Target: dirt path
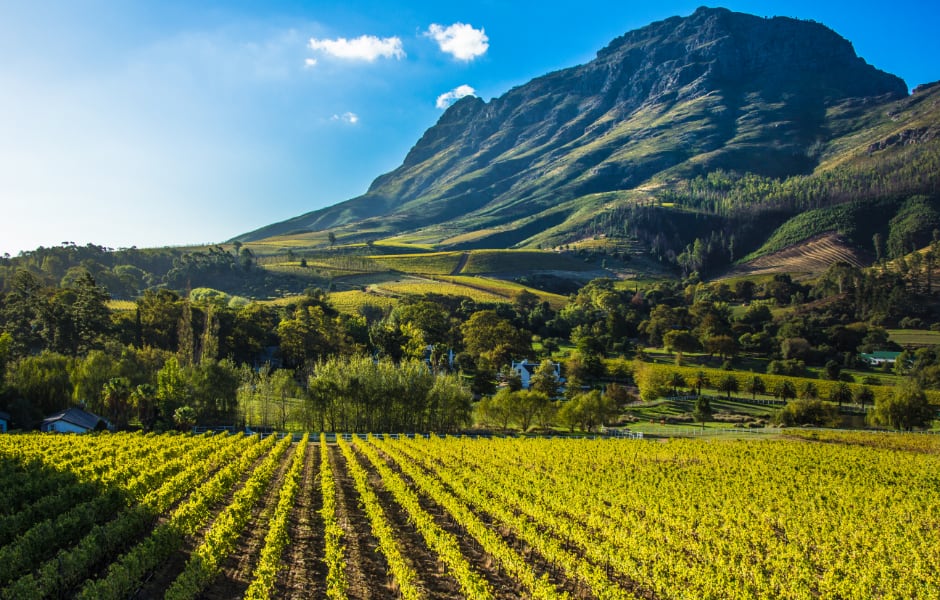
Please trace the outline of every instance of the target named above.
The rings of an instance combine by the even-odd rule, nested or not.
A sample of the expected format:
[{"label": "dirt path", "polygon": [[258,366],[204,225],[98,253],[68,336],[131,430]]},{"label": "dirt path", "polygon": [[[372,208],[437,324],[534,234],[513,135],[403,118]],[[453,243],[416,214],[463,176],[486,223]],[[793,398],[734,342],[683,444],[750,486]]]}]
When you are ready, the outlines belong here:
[{"label": "dirt path", "polygon": [[295,501],[294,511],[290,518],[290,543],[283,559],[286,569],[280,574],[276,590],[276,597],[298,599],[325,597],[326,566],[322,560],[324,545],[324,532],[322,520],[318,514],[322,504],[319,482],[320,449],[318,443],[311,442],[307,451],[302,484]]},{"label": "dirt path", "polygon": [[467,250],[461,254],[459,261],[450,274],[451,276],[455,276],[460,275],[469,260],[470,254]]},{"label": "dirt path", "polygon": [[369,521],[359,504],[355,486],[345,467],[345,458],[333,444],[330,448],[330,458],[336,484],[337,519],[344,532],[342,542],[345,547],[348,587],[348,596],[350,600],[364,600],[394,598],[396,594],[389,585],[388,566],[383,556],[376,551],[378,543],[371,533]]}]

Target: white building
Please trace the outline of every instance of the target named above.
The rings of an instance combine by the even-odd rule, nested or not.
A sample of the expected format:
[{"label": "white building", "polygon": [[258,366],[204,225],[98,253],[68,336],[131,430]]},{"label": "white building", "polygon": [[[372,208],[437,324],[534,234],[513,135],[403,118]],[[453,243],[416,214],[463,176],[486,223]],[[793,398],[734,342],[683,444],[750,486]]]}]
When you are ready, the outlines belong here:
[{"label": "white building", "polygon": [[[539,362],[530,362],[524,358],[521,362],[511,362],[511,369],[517,372],[522,384],[522,389],[529,389],[531,377],[539,366]],[[561,377],[561,364],[553,362],[555,376],[559,383],[563,381]]]}]

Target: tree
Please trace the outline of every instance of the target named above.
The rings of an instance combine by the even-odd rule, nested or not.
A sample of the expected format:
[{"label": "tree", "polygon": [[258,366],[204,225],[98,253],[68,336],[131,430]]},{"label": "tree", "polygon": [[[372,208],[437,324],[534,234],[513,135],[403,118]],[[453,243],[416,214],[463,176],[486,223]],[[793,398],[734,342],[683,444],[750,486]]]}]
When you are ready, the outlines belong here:
[{"label": "tree", "polygon": [[801,399],[786,405],[775,415],[774,420],[784,426],[809,425],[821,427],[827,427],[836,425],[838,421],[838,411],[836,407],[818,400]]},{"label": "tree", "polygon": [[551,402],[548,396],[540,391],[525,390],[513,393],[510,401],[511,411],[514,420],[520,427],[523,432],[527,431],[538,416]]},{"label": "tree", "polygon": [[676,358],[677,364],[681,363],[681,358],[684,353],[698,351],[701,347],[698,340],[692,333],[687,330],[673,330],[666,332],[663,336],[663,342],[664,346],[667,351],[676,353]]},{"label": "tree", "polygon": [[173,414],[173,421],[177,428],[182,431],[186,431],[192,429],[195,425],[197,421],[197,415],[195,410],[189,406],[183,406],[176,409]]},{"label": "tree", "polygon": [[72,359],[63,355],[47,351],[37,355],[23,358],[10,366],[7,381],[12,393],[28,402],[33,416],[40,417],[67,408],[73,387],[69,375]]},{"label": "tree", "polygon": [[531,349],[530,340],[526,335],[515,327],[506,319],[501,318],[495,310],[484,310],[473,313],[467,321],[460,326],[460,330],[463,336],[465,349],[477,359],[477,363],[480,368],[494,371],[514,357],[525,356]]},{"label": "tree", "polygon": [[825,365],[825,369],[827,378],[831,380],[835,381],[839,379],[839,375],[841,371],[841,365],[837,362],[833,360],[829,360]]},{"label": "tree", "polygon": [[915,427],[924,427],[933,419],[936,413],[936,407],[930,405],[924,392],[916,382],[907,381],[895,389],[895,393],[877,398],[875,402],[875,408],[869,414],[869,418],[872,424],[886,426],[901,430],[909,430]]},{"label": "tree", "polygon": [[702,423],[702,428],[704,429],[706,421],[711,417],[713,412],[710,404],[710,400],[705,396],[699,396],[696,402],[693,415],[696,420]]},{"label": "tree", "polygon": [[761,394],[766,392],[766,386],[762,378],[758,375],[754,375],[748,379],[746,383],[746,391],[752,394],[752,400],[756,400],[756,395]]},{"label": "tree", "polygon": [[855,401],[864,408],[868,404],[873,404],[875,399],[874,394],[870,388],[866,386],[861,386],[863,387],[858,388],[855,394]]},{"label": "tree", "polygon": [[586,432],[594,431],[598,427],[606,425],[617,413],[617,408],[614,402],[601,394],[599,390],[592,390],[592,391],[580,394],[570,401],[578,404],[578,410],[576,411],[579,415],[582,429]]},{"label": "tree", "polygon": [[509,390],[514,392],[522,390],[522,381],[520,373],[515,369],[511,368],[510,365],[505,365],[499,374]]},{"label": "tree", "polygon": [[731,394],[739,391],[739,384],[736,376],[729,374],[722,377],[719,382],[717,387],[718,391],[725,392],[729,401],[731,398]]},{"label": "tree", "polygon": [[[643,400],[648,402],[667,395],[670,389],[669,384],[669,379],[667,373],[663,370],[641,362],[637,362],[635,368],[634,375],[634,379],[639,389],[640,395]],[[569,379],[569,387],[571,387],[570,378]]]},{"label": "tree", "polygon": [[853,398],[852,390],[846,382],[840,382],[830,390],[830,395],[829,400],[832,402],[836,402],[840,408],[843,403],[851,402]]},{"label": "tree", "polygon": [[336,243],[337,239],[336,235],[333,231],[329,231],[331,232],[328,232],[328,239],[330,244],[331,250],[332,250]]},{"label": "tree", "polygon": [[484,425],[498,428],[503,430],[507,430],[513,417],[513,413],[511,404],[514,393],[504,389],[492,396],[485,397],[477,404],[477,418]]},{"label": "tree", "polygon": [[773,395],[786,401],[796,398],[797,394],[795,385],[789,380],[783,380],[775,385]]},{"label": "tree", "polygon": [[686,383],[685,379],[681,373],[677,371],[673,371],[669,376],[669,384],[672,388],[673,396],[679,396],[679,388],[685,387]]},{"label": "tree", "polygon": [[195,343],[192,319],[192,307],[189,299],[185,298],[183,302],[181,315],[179,320],[178,331],[178,337],[179,343],[177,355],[180,366],[185,367],[191,366],[195,360]]},{"label": "tree", "polygon": [[555,369],[555,365],[553,361],[546,358],[541,362],[532,375],[530,379],[530,389],[541,393],[550,398],[557,396],[560,386],[560,382]]},{"label": "tree", "polygon": [[97,285],[93,277],[88,271],[84,271],[74,284],[75,297],[69,311],[72,317],[76,343],[75,353],[82,355],[95,347],[100,347],[102,338],[106,336],[111,329],[111,318],[107,303],[110,297],[107,291]]},{"label": "tree", "polygon": [[819,398],[819,391],[817,385],[812,381],[806,381],[800,389],[799,396],[801,399],[812,400]]},{"label": "tree", "polygon": [[105,417],[110,420],[117,429],[125,429],[128,424],[132,407],[131,398],[132,390],[130,382],[127,378],[121,377],[111,378],[104,386],[102,394],[105,408]]},{"label": "tree", "polygon": [[705,372],[700,370],[696,374],[694,379],[692,383],[696,390],[696,394],[700,396],[702,392],[702,388],[710,385],[710,381],[708,376]]}]

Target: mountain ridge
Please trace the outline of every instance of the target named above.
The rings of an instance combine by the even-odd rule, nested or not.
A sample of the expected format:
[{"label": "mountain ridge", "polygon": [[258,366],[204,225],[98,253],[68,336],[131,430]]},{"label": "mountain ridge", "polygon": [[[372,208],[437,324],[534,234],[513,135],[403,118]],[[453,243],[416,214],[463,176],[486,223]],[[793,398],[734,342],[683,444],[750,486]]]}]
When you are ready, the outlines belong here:
[{"label": "mountain ridge", "polygon": [[[410,232],[422,241],[446,248],[530,246],[563,242],[576,234],[570,227],[604,206],[655,200],[647,191],[722,169],[773,178],[810,175],[847,136],[860,135],[859,116],[878,121],[868,113],[908,97],[907,83],[870,65],[856,55],[851,43],[821,24],[784,17],[765,18],[704,7],[687,17],[672,17],[624,34],[600,50],[592,61],[543,75],[488,102],[469,96],[455,103],[422,135],[397,169],[377,177],[364,195],[238,236],[240,242],[281,235],[330,230],[349,241],[366,241]],[[470,243],[448,241],[466,239],[468,232],[485,232]],[[553,238],[544,232],[558,230]]]}]

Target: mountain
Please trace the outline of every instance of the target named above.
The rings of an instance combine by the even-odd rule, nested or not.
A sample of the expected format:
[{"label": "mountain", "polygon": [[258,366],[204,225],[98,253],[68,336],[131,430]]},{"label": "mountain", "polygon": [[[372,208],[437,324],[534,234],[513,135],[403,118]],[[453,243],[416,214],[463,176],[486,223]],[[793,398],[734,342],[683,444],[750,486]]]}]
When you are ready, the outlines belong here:
[{"label": "mountain", "polygon": [[[777,227],[808,208],[819,209],[847,199],[827,192],[827,174],[870,168],[872,162],[908,161],[909,146],[919,144],[932,150],[914,161],[915,168],[933,155],[938,121],[936,103],[936,88],[926,88],[909,98],[906,82],[865,63],[848,41],[819,23],[780,17],[762,18],[718,8],[699,8],[691,16],[667,18],[613,40],[592,62],[539,77],[488,102],[469,96],[452,105],[412,148],[399,168],[376,179],[365,195],[239,236],[239,241],[331,231],[344,241],[374,240],[408,232],[407,238],[444,248],[553,246],[599,232],[634,236],[654,252],[674,259],[696,239],[721,239],[726,249],[737,235],[740,254],[760,249]],[[913,186],[900,185],[898,193],[934,193],[936,170]],[[767,196],[761,189],[779,192],[781,186],[812,198],[807,206],[793,197]],[[700,189],[716,178],[724,183],[712,190],[715,202],[703,201]],[[767,219],[757,228],[753,222],[756,216]],[[734,211],[720,205],[735,200]]]}]

